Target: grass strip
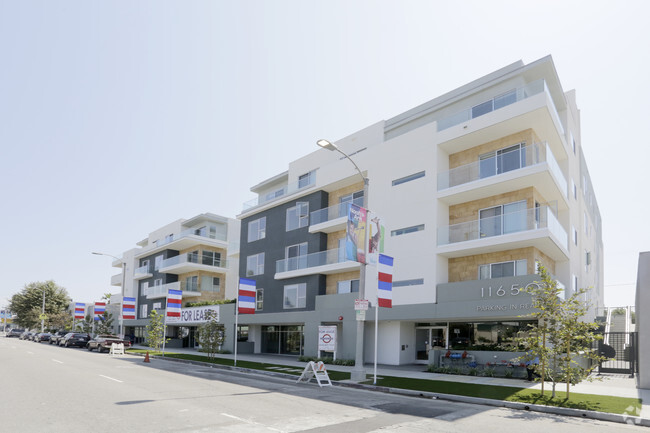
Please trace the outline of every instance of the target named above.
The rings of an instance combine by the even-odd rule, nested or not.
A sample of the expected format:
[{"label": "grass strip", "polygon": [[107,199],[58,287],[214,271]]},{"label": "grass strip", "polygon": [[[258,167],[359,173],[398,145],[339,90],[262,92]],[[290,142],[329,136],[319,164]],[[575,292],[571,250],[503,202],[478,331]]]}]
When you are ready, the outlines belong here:
[{"label": "grass strip", "polygon": [[[641,400],[636,398],[630,398],[602,395],[571,393],[568,400],[565,392],[557,391],[555,398],[551,398],[551,393],[548,389],[542,397],[540,390],[524,388],[478,384],[387,376],[383,376],[377,379],[377,386],[435,393],[465,396],[531,404],[595,411],[636,416],[640,416],[641,406]],[[299,376],[303,368],[281,365],[238,360],[237,367],[266,371],[274,371]],[[204,355],[184,354],[166,352],[164,357],[229,366],[234,366],[234,359],[216,357],[211,359]],[[331,380],[341,381],[350,379],[350,373],[328,370],[328,374]],[[140,349],[129,349],[128,352],[142,354],[148,351],[151,356],[160,356],[162,352],[156,352]]]},{"label": "grass strip", "polygon": [[556,391],[556,397],[551,399],[551,391],[547,389],[542,397],[540,390],[524,388],[432,380],[427,380],[387,376],[377,379],[377,385],[382,386],[420,391],[482,398],[506,401],[594,411],[639,416],[641,409],[641,400],[637,398],[630,398],[602,395],[571,393],[568,400],[565,392]]}]

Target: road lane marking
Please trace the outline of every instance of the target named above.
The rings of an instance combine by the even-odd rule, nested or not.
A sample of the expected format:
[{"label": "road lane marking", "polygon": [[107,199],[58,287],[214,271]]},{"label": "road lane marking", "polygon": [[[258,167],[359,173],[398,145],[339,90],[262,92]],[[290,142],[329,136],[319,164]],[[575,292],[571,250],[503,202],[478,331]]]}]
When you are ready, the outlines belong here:
[{"label": "road lane marking", "polygon": [[113,378],[103,375],[99,375],[99,376],[116,382],[123,383],[123,381]]},{"label": "road lane marking", "polygon": [[63,364],[63,362],[59,360],[53,359],[52,360],[53,362],[57,362],[58,363]]},{"label": "road lane marking", "polygon": [[252,425],[255,425],[264,427],[269,430],[284,433],[284,431],[269,426],[250,420],[233,415],[225,413],[221,413],[221,415]]},{"label": "road lane marking", "polygon": [[28,354],[32,355],[35,353],[28,351],[27,352]]}]

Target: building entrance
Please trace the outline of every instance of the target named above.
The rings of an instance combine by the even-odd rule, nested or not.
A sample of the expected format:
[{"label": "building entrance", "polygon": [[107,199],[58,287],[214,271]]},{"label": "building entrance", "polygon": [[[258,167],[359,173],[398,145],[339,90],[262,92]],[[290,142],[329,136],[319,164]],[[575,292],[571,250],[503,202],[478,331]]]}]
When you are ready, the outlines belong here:
[{"label": "building entrance", "polygon": [[416,327],[416,363],[425,364],[429,364],[429,351],[434,348],[443,348],[447,347],[447,338],[448,328],[444,326],[431,326],[427,327]]}]

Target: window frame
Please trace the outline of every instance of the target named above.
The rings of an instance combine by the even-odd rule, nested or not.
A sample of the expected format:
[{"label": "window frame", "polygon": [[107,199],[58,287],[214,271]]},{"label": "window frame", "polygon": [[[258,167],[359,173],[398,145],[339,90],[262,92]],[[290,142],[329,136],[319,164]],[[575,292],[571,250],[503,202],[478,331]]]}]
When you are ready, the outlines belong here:
[{"label": "window frame", "polygon": [[[266,216],[248,222],[248,243],[253,242],[258,240],[265,239],[266,235]],[[254,234],[254,236],[251,235]]]},{"label": "window frame", "polygon": [[[286,219],[285,228],[287,232],[295,230],[309,226],[309,202],[296,202],[295,206],[286,209]],[[295,227],[293,222],[295,221]]]},{"label": "window frame", "polygon": [[[265,252],[261,252],[259,253],[247,256],[246,261],[246,275],[249,276],[261,275],[264,274],[265,258]],[[253,267],[250,266],[252,258],[256,262]],[[261,257],[261,263],[259,262]]]},{"label": "window frame", "polygon": [[[297,283],[295,284],[285,285],[283,293],[283,309],[295,309],[306,308],[306,283]],[[290,302],[288,304],[289,297],[294,290],[295,292],[295,305],[291,307]]]}]

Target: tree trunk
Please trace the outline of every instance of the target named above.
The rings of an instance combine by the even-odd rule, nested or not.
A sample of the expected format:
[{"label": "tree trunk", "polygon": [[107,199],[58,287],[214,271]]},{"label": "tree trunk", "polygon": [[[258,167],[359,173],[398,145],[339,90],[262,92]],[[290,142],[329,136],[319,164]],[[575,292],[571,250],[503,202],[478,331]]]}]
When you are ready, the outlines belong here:
[{"label": "tree trunk", "polygon": [[570,350],[570,343],[567,343],[566,362],[567,367],[566,368],[566,387],[567,385],[566,393],[566,397],[568,400],[570,393],[570,388],[571,372],[570,365],[571,367]]},{"label": "tree trunk", "polygon": [[544,394],[545,372],[546,350],[546,339],[545,337],[546,335],[545,330],[542,334],[542,342],[543,348],[541,360],[541,367],[542,365],[540,377],[541,383],[541,391],[542,397]]}]

